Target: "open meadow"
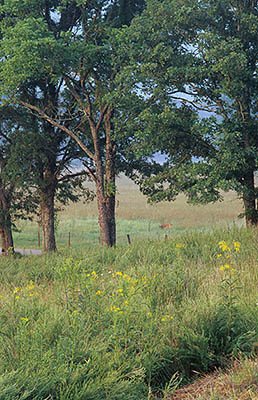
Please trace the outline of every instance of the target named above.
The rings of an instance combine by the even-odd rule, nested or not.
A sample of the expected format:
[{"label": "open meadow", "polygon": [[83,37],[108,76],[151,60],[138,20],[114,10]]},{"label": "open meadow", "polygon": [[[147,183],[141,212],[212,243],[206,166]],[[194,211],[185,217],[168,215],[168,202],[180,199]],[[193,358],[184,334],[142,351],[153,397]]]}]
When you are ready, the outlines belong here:
[{"label": "open meadow", "polygon": [[[133,185],[120,186],[118,214],[119,243],[116,249],[99,247],[94,204],[88,206],[74,205],[64,210],[57,228],[63,233],[65,228],[78,236],[77,245],[72,240],[70,249],[61,240],[57,253],[35,256],[9,256],[0,258],[0,400],[148,400],[225,399],[256,400],[258,395],[258,367],[255,360],[258,346],[258,270],[257,231],[244,228],[236,219],[241,209],[239,202],[228,194],[225,203],[203,207],[190,207],[180,198],[176,203],[153,206],[148,205]],[[212,378],[205,377],[199,386],[204,388],[202,393],[193,386],[181,387],[214,370]],[[174,227],[168,232],[160,231],[158,225],[172,222]],[[123,238],[127,233],[133,238],[130,246]],[[236,368],[223,375],[222,371],[232,365]],[[25,226],[20,235],[26,232]]]},{"label": "open meadow", "polygon": [[[152,205],[148,203],[146,199],[139,191],[138,187],[131,181],[125,177],[118,178],[118,189],[116,215],[117,219],[117,237],[118,245],[123,244],[127,242],[127,235],[129,234],[132,242],[141,238],[160,239],[166,235],[171,235],[191,229],[209,229],[214,227],[229,226],[233,225],[242,226],[244,221],[237,217],[243,210],[240,202],[235,194],[231,192],[225,194],[225,198],[223,202],[201,206],[195,206],[187,204],[183,195],[178,197],[176,201],[171,203],[167,202]],[[63,248],[68,246],[68,237],[70,231],[71,243],[72,248],[82,249],[88,244],[98,244],[100,235],[97,214],[96,200],[90,203],[86,204],[82,202],[68,205],[59,215],[56,225],[56,230],[57,248]],[[36,222],[23,221],[18,224],[19,232],[14,233],[15,248],[38,248],[38,234],[39,228]],[[160,229],[160,225],[168,223],[172,223],[172,229],[164,231]]]}]

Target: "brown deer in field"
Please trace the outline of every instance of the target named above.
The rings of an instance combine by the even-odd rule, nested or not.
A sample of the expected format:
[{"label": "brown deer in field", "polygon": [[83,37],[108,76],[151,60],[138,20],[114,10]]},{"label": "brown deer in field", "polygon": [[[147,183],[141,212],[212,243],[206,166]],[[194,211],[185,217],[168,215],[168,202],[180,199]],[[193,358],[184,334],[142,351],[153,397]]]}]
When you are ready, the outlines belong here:
[{"label": "brown deer in field", "polygon": [[170,223],[166,223],[168,224],[164,224],[160,225],[160,229],[168,229],[172,228],[172,224]]}]

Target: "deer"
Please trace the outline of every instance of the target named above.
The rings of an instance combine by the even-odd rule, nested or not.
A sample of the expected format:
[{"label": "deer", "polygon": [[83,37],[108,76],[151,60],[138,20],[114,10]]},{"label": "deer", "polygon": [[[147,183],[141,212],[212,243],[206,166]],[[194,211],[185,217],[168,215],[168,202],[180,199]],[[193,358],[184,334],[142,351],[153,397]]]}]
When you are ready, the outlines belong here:
[{"label": "deer", "polygon": [[166,223],[168,224],[163,224],[158,227],[161,229],[168,229],[172,228],[172,224],[170,223]]}]

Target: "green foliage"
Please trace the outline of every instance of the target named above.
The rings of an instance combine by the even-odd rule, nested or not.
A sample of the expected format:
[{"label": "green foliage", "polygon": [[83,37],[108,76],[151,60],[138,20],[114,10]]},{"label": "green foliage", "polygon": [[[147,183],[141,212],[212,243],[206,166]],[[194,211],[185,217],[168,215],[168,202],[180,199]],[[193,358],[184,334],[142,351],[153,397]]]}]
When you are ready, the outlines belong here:
[{"label": "green foliage", "polygon": [[[141,138],[149,146],[168,155],[168,160],[161,171],[154,176],[143,175],[138,181],[142,190],[152,201],[173,200],[178,193],[183,192],[188,196],[190,202],[197,203],[213,202],[221,199],[220,190],[235,190],[244,203],[246,219],[247,223],[257,225],[257,190],[254,175],[258,168],[257,149],[257,65],[256,61],[258,37],[257,22],[257,4],[252,5],[248,2],[243,5],[239,3],[233,4],[229,1],[202,1],[190,2],[184,1],[147,1],[147,8],[140,17],[134,19],[131,25],[124,33],[129,39],[125,45],[130,58],[127,71],[130,80],[131,74],[149,98],[156,97],[158,107],[144,111],[141,115],[143,120]],[[201,115],[196,115],[197,110]]]}]

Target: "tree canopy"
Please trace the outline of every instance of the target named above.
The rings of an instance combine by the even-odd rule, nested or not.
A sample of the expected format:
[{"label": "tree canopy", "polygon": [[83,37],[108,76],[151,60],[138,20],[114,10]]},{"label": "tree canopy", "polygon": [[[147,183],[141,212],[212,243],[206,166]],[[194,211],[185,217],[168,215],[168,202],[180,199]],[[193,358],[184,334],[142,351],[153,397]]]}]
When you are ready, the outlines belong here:
[{"label": "tree canopy", "polygon": [[[148,157],[142,154],[141,164],[133,154],[134,134],[131,130],[125,129],[125,125],[135,118],[143,106],[145,99],[140,93],[133,92],[128,85],[116,79],[118,73],[123,67],[127,59],[119,55],[117,36],[119,31],[112,27],[110,12],[115,3],[94,1],[90,3],[81,1],[39,2],[35,6],[34,2],[27,1],[10,6],[6,1],[1,9],[9,16],[3,19],[1,49],[4,61],[1,65],[2,94],[7,100],[21,105],[55,128],[72,138],[84,152],[84,163],[88,176],[95,182],[102,242],[112,246],[116,242],[115,227],[115,177],[122,170],[129,171],[129,165],[133,168],[144,168]],[[63,104],[57,107],[55,97],[47,96],[48,102],[40,101],[35,102],[35,94],[42,92],[42,100],[47,98],[39,85],[44,81],[44,89],[54,85],[61,94]],[[132,16],[132,12],[139,13],[139,7],[130,2],[130,10],[127,6],[122,12],[128,16],[128,24]],[[29,99],[27,95],[32,81],[36,92]],[[114,25],[123,25],[122,21]],[[129,155],[128,146],[132,150]],[[27,8],[24,14],[25,4]]]},{"label": "tree canopy", "polygon": [[[138,79],[148,96],[156,96],[167,103],[158,116],[147,114],[150,124],[150,133],[147,138],[151,138],[154,146],[169,156],[161,173],[147,179],[141,178],[142,189],[152,200],[171,199],[180,192],[186,193],[190,201],[204,203],[221,199],[221,190],[234,190],[243,200],[247,224],[257,225],[258,221],[257,199],[258,193],[254,175],[258,168],[257,100],[258,96],[257,75],[258,31],[258,1],[184,1],[149,1],[147,9],[142,16],[136,18],[128,29],[127,36],[133,39],[127,43],[128,50],[132,55],[132,68],[136,66],[134,74],[138,74]],[[153,135],[152,126],[159,131],[159,135]]]}]

